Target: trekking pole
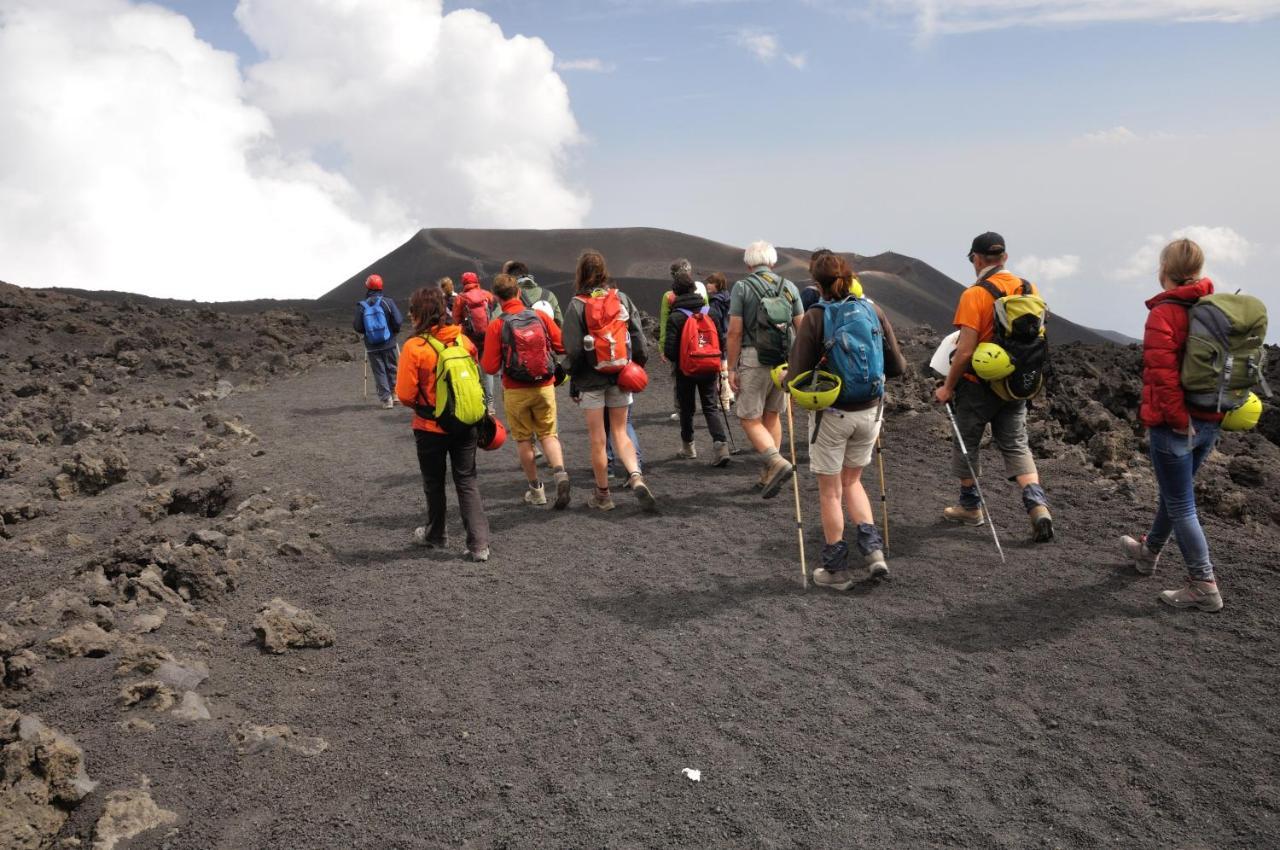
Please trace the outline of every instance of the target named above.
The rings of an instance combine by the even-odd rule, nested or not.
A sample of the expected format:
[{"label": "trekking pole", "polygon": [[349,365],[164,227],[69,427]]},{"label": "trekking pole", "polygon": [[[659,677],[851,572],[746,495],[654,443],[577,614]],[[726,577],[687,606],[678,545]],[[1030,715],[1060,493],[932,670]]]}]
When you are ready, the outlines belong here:
[{"label": "trekking pole", "polygon": [[802,587],[807,590],[808,582],[807,562],[806,560],[799,488],[799,477],[794,469],[796,462],[796,453],[794,433],[794,422],[791,395],[787,393],[787,413],[791,460],[793,468],[792,477],[795,503],[797,531],[802,574]]},{"label": "trekking pole", "polygon": [[999,540],[995,525],[985,501],[975,469],[964,442],[950,403],[948,402],[945,407],[955,437],[975,485],[980,503],[981,511],[992,532],[993,539],[1002,563],[1006,563],[1005,556]]},{"label": "trekking pole", "polygon": [[362,372],[363,382],[363,398],[367,400],[368,394],[367,390],[368,378],[368,372],[369,364],[367,354],[363,359],[363,368]]},{"label": "trekking pole", "polygon": [[722,388],[723,376],[718,377],[717,393],[721,396],[721,410],[724,420],[726,433],[728,437],[730,445],[730,454],[735,455],[739,454],[739,450],[736,444],[731,427],[727,409],[723,403],[723,396],[721,393]]},{"label": "trekking pole", "polygon": [[882,523],[884,527],[884,547],[886,551],[890,551],[890,536],[889,519],[885,478],[882,442],[881,436],[877,435],[876,445],[875,449],[878,461],[881,495]]}]

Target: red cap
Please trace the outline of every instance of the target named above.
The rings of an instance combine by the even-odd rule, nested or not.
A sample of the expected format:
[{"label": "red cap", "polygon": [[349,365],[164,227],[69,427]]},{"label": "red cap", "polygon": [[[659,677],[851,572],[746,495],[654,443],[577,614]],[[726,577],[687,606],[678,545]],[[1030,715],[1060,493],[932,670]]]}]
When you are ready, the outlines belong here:
[{"label": "red cap", "polygon": [[479,279],[477,274],[473,272],[464,272],[461,277],[462,285],[473,284],[479,285]]},{"label": "red cap", "polygon": [[372,274],[366,280],[366,288],[369,290],[375,290],[379,291],[383,290],[383,281],[380,275]]}]

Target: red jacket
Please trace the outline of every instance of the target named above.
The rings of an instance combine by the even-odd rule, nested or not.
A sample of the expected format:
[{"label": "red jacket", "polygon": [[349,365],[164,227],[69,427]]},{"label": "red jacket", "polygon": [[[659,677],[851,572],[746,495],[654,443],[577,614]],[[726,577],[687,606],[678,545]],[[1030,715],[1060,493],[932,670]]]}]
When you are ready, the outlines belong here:
[{"label": "red jacket", "polygon": [[[516,314],[528,309],[521,298],[519,296],[502,303],[501,312],[490,321],[486,333],[480,365],[488,374],[497,374],[501,368],[506,356],[501,340],[503,316]],[[535,311],[542,321],[555,353],[563,354],[562,333],[559,327],[543,313]],[[554,379],[535,384],[524,383],[511,379],[504,372],[502,382],[505,389],[520,389],[553,386]]]},{"label": "red jacket", "polygon": [[490,314],[495,311],[497,304],[497,298],[491,291],[483,289],[478,281],[469,281],[464,284],[462,293],[455,296],[452,312],[454,324],[461,325],[464,314],[468,308],[466,294],[478,290],[482,293]]},{"label": "red jacket", "polygon": [[1166,426],[1178,430],[1186,430],[1191,418],[1207,421],[1221,421],[1222,415],[1217,412],[1188,410],[1181,383],[1181,366],[1189,329],[1188,304],[1215,292],[1212,280],[1204,279],[1162,292],[1145,303],[1150,312],[1145,327],[1143,346],[1143,385],[1140,415],[1142,423],[1148,427]]}]

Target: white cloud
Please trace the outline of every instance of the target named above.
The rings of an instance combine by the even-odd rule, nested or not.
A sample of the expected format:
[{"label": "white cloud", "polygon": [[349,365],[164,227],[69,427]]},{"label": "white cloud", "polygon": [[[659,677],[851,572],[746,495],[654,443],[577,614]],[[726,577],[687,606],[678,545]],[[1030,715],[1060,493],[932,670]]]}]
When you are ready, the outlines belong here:
[{"label": "white cloud", "polygon": [[1097,145],[1120,145],[1132,143],[1139,139],[1138,135],[1126,127],[1122,126],[1117,126],[1112,128],[1084,134],[1082,139],[1085,143]]},{"label": "white cloud", "polygon": [[1157,234],[1149,235],[1141,246],[1116,270],[1114,277],[1121,279],[1137,279],[1157,276],[1159,269],[1159,255],[1164,246],[1175,239],[1187,238],[1197,243],[1204,251],[1206,258],[1206,273],[1219,266],[1242,267],[1246,265],[1257,247],[1231,227],[1193,225],[1178,229],[1167,235]]},{"label": "white cloud", "polygon": [[789,65],[798,70],[804,70],[807,65],[807,56],[804,52],[796,54],[785,54],[784,59]]},{"label": "white cloud", "polygon": [[617,67],[615,63],[607,63],[597,57],[581,59],[556,61],[555,70],[563,72],[573,72],[578,71],[596,73],[613,73]]},{"label": "white cloud", "polygon": [[[188,19],[157,6],[125,0],[0,0],[0,203],[0,276],[15,283],[106,288],[211,299],[315,296],[397,244],[418,224],[552,227],[580,225],[589,202],[562,179],[562,162],[580,135],[550,52],[539,39],[505,38],[493,22],[475,11],[443,14],[439,2],[411,0],[242,0],[236,15],[268,60],[241,76],[235,57],[198,40]],[[316,151],[342,166],[341,173],[318,166]]]},{"label": "white cloud", "polygon": [[[1280,0],[871,0],[870,8],[882,14],[913,17],[921,35],[930,36],[1029,26],[1064,26],[1113,22],[1163,21],[1168,22],[1212,22],[1235,23],[1256,21],[1280,15]],[[865,13],[867,3],[842,4]]]},{"label": "white cloud", "polygon": [[1076,255],[1065,255],[1042,258],[1031,255],[1017,260],[1013,264],[1017,273],[1036,283],[1049,284],[1073,277],[1080,272],[1081,258]]},{"label": "white cloud", "polygon": [[741,30],[736,35],[736,43],[745,49],[761,62],[771,62],[777,57],[779,50],[777,38],[773,34],[749,30]]}]

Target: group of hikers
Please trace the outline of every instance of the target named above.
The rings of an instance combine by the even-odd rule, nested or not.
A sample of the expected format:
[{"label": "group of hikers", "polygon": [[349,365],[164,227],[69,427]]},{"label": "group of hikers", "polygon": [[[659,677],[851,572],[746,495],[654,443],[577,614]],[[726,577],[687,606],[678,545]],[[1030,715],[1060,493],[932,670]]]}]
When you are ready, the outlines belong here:
[{"label": "group of hikers", "polygon": [[[637,307],[610,277],[604,256],[589,249],[578,258],[571,298],[565,306],[518,261],[507,261],[486,290],[476,272],[463,273],[459,293],[449,277],[414,291],[407,309],[413,333],[397,354],[395,342],[404,320],[378,275],[369,275],[352,327],[363,336],[381,405],[410,407],[427,507],[427,524],[413,531],[418,545],[446,547],[446,474],[452,475],[471,560],[489,560],[489,527],[477,481],[477,451],[498,449],[511,435],[526,482],[522,501],[536,507],[549,502],[537,461],[550,468],[553,509],[564,510],[573,498],[559,433],[556,388],[568,381],[568,395],[585,415],[594,483],[585,503],[591,510],[612,511],[611,470],[647,511],[660,503],[643,474],[641,451],[631,416],[634,394],[645,390],[650,352]],[[800,524],[793,427],[790,460],[783,454],[782,415],[793,420],[793,404],[808,411],[809,470],[817,478],[824,545],[813,583],[843,592],[862,578],[888,577],[884,542],[861,476],[879,447],[887,380],[904,375],[907,365],[888,315],[867,294],[844,256],[823,248],[812,253],[804,289],[779,274],[777,249],[760,240],[744,251],[745,274],[731,286],[719,271],[697,281],[690,261],[678,258],[670,267],[672,283],[659,305],[658,356],[672,371],[682,459],[697,458],[693,419],[699,405],[712,442],[711,467],[722,468],[731,462],[728,410],[732,408],[760,466],[760,497],[772,499],[792,480]],[[1219,295],[1203,272],[1204,254],[1194,242],[1181,238],[1163,249],[1157,275],[1163,291],[1151,299],[1143,347],[1142,421],[1159,490],[1157,513],[1146,536],[1121,538],[1122,555],[1141,573],[1151,575],[1171,535],[1181,551],[1189,574],[1182,586],[1158,594],[1161,601],[1176,608],[1217,611],[1223,604],[1195,503],[1194,477],[1223,431],[1254,427],[1262,411],[1254,386],[1268,393],[1262,373],[1266,310],[1252,295]],[[973,239],[967,256],[976,279],[959,297],[953,332],[933,359],[941,381],[934,394],[953,428],[951,472],[959,483],[959,501],[941,511],[948,523],[989,527],[998,550],[999,539],[979,483],[980,446],[988,427],[1008,480],[1017,482],[1034,543],[1054,541],[1054,522],[1027,435],[1028,402],[1042,392],[1049,367],[1045,303],[1034,284],[1010,272],[1004,237],[989,231]],[[504,424],[497,415],[496,380],[500,375]]]}]

